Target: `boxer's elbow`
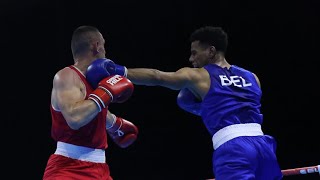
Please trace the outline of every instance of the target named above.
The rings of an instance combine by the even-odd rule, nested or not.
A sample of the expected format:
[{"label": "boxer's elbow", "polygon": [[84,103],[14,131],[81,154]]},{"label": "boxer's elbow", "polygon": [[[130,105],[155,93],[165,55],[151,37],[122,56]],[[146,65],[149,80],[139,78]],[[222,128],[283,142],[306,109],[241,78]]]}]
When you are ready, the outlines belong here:
[{"label": "boxer's elbow", "polygon": [[68,125],[71,129],[76,130],[80,129],[83,126],[87,124],[90,120],[82,116],[81,113],[75,113],[77,112],[69,114],[66,118],[65,116],[65,118]]},{"label": "boxer's elbow", "polygon": [[74,118],[70,118],[66,119],[66,121],[69,127],[74,130],[78,130],[79,129],[83,126],[80,119]]},{"label": "boxer's elbow", "polygon": [[164,86],[162,85],[166,84],[166,78],[165,73],[159,70],[155,69],[151,69],[150,72],[147,77],[144,83],[145,85],[152,86]]},{"label": "boxer's elbow", "polygon": [[152,83],[154,85],[162,85],[165,81],[164,75],[163,72],[155,69],[153,69],[153,72],[151,77],[150,78],[150,83]]}]

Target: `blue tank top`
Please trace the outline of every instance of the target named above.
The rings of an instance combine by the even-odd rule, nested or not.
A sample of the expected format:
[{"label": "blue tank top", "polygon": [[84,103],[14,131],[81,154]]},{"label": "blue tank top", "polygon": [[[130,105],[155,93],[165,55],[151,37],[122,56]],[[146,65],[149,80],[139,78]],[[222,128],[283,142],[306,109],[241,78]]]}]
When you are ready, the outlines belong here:
[{"label": "blue tank top", "polygon": [[249,71],[239,67],[232,65],[229,69],[220,67],[220,66],[214,64],[210,64],[203,67],[209,72],[211,82],[210,89],[202,101],[201,106],[202,111],[201,116],[206,127],[211,135],[214,135],[220,129],[233,124],[252,123],[257,123],[262,124],[263,116],[260,111],[261,103],[260,103],[262,92],[253,74]]}]

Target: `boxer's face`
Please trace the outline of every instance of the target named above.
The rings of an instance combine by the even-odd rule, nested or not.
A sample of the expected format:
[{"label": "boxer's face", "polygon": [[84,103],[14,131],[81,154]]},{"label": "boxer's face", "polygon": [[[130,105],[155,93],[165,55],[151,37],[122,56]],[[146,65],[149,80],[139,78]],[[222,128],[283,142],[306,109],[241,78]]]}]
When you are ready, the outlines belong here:
[{"label": "boxer's face", "polygon": [[199,41],[195,41],[191,43],[191,54],[189,60],[195,68],[200,68],[208,64],[211,53],[210,50],[210,46],[205,46],[200,44]]}]

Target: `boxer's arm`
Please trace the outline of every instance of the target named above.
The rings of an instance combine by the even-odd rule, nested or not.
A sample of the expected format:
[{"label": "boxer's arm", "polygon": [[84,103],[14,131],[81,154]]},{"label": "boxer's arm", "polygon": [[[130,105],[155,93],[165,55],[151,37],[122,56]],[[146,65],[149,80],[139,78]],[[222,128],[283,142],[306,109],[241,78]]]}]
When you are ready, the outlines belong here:
[{"label": "boxer's arm", "polygon": [[113,125],[115,118],[114,120],[114,116],[108,109],[107,113],[106,122],[106,127],[111,127]]},{"label": "boxer's arm", "polygon": [[184,67],[175,72],[166,72],[155,69],[141,68],[128,68],[127,71],[127,76],[133,83],[138,85],[155,86],[161,86],[175,90],[179,90],[183,88],[193,88],[189,86],[192,86],[200,79],[198,69],[194,68],[192,68]]},{"label": "boxer's arm", "polygon": [[67,68],[65,68],[57,73],[54,78],[53,83],[53,89],[52,102],[61,112],[66,120],[68,125],[73,129],[78,129],[83,126],[87,124],[98,114],[99,110],[95,103],[91,100],[85,100],[85,97],[80,88],[81,81],[73,71]]}]

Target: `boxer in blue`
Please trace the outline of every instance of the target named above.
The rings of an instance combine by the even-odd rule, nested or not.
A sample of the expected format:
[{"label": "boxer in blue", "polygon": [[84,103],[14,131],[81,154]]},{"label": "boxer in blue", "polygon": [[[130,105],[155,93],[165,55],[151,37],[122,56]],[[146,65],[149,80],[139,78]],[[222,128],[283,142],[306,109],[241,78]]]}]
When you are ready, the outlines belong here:
[{"label": "boxer in blue", "polygon": [[272,136],[264,134],[261,128],[263,121],[263,116],[260,110],[262,92],[260,82],[256,74],[238,66],[229,64],[225,58],[228,42],[228,34],[220,27],[213,27],[207,26],[198,29],[191,34],[191,54],[189,60],[192,64],[193,68],[185,67],[180,69],[175,72],[164,72],[156,69],[140,68],[127,68],[123,66],[115,64],[115,68],[104,68],[111,74],[117,74],[125,76],[137,85],[156,86],[161,86],[180,91],[177,98],[177,102],[180,107],[185,110],[201,117],[211,136],[214,150],[213,159],[213,171],[216,180],[278,180],[283,178],[276,155],[276,141]]}]

